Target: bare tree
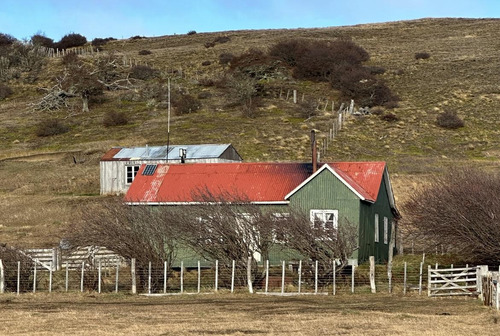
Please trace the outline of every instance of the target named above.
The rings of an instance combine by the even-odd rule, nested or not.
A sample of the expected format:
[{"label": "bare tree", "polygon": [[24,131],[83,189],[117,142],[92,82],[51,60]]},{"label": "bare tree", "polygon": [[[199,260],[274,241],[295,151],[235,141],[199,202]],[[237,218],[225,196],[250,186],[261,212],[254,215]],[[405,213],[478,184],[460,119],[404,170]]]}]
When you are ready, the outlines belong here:
[{"label": "bare tree", "polygon": [[500,190],[500,179],[498,174],[470,168],[456,168],[441,176],[435,176],[427,186],[413,193],[403,205],[405,219],[402,223],[404,232],[407,239],[411,239],[428,248],[442,247],[448,249],[449,252],[456,253],[471,262],[480,263],[493,263],[498,264],[500,260],[500,200],[497,195]]},{"label": "bare tree", "polygon": [[[92,203],[82,207],[78,217],[82,219],[71,227],[66,238],[70,246],[74,248],[80,246],[103,246],[129,260],[133,258],[137,260],[138,272],[145,284],[147,266],[150,261],[155,265],[162,265],[167,261],[167,267],[171,268],[176,256],[177,244],[172,226],[170,208],[161,209],[143,206],[129,206],[122,203],[120,199],[113,199],[98,203]],[[157,279],[156,283],[161,283],[161,279]]]}]

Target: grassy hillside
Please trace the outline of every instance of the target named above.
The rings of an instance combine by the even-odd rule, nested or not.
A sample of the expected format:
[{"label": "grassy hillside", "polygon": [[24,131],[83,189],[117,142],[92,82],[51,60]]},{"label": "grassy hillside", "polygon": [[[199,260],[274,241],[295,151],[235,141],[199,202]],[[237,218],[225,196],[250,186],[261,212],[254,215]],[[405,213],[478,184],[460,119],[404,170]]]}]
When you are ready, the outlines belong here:
[{"label": "grassy hillside", "polygon": [[[368,65],[386,68],[386,72],[381,75],[401,100],[398,107],[391,111],[400,119],[393,122],[384,121],[377,115],[350,118],[323,156],[323,160],[386,160],[394,179],[395,194],[399,201],[403,200],[407,191],[418,186],[427,174],[437,173],[447,166],[476,164],[497,169],[500,155],[500,94],[498,72],[500,62],[496,37],[500,29],[500,21],[491,19],[425,19],[420,20],[317,29],[235,31],[112,41],[104,46],[105,53],[114,53],[123,61],[149,65],[163,72],[162,86],[166,85],[165,77],[172,77],[174,87],[180,86],[196,97],[202,92],[210,92],[210,97],[200,100],[203,106],[200,112],[179,116],[173,115],[171,125],[171,143],[180,144],[213,143],[232,143],[246,161],[292,161],[309,159],[309,133],[311,129],[320,130],[319,138],[326,137],[332,121],[331,107],[312,118],[305,119],[295,104],[284,99],[287,93],[294,89],[307,98],[330,102],[334,99],[336,110],[340,104],[339,93],[331,89],[328,84],[294,80],[290,76],[266,82],[267,93],[255,118],[245,117],[224,91],[214,86],[200,85],[207,80],[220,78],[225,69],[218,64],[219,54],[227,52],[237,55],[251,48],[263,49],[285,38],[332,39],[348,36],[371,55]],[[112,146],[158,145],[166,143],[167,119],[165,105],[157,101],[134,99],[134,91],[106,91],[101,101],[90,105],[90,112],[80,113],[79,99],[73,98],[73,109],[50,112],[34,112],[28,105],[39,101],[43,94],[42,88],[51,86],[62,67],[60,58],[51,58],[33,83],[21,76],[6,83],[15,91],[11,97],[0,101],[0,214],[0,241],[16,245],[40,247],[57,244],[64,231],[75,218],[75,211],[82,202],[99,197],[99,157]],[[35,128],[45,118],[59,118],[71,128],[68,133],[47,137],[36,137]],[[457,112],[466,126],[453,131],[436,126],[436,116],[447,108]],[[125,126],[104,127],[102,121],[107,111],[125,112],[130,122]],[[230,37],[229,41],[207,49],[204,44],[222,36]],[[415,60],[417,52],[428,52],[431,58]],[[139,50],[151,50],[150,55],[138,55]]]}]

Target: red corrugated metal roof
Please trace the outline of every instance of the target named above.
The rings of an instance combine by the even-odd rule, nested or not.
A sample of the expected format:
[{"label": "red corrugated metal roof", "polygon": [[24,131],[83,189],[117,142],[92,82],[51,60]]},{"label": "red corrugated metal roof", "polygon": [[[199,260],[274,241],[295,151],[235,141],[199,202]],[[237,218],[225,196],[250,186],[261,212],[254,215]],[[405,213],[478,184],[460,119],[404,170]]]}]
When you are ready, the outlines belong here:
[{"label": "red corrugated metal roof", "polygon": [[[197,202],[196,194],[205,189],[217,196],[226,193],[243,197],[252,202],[285,202],[285,196],[310,177],[312,173],[311,164],[301,163],[220,163],[210,164],[199,163],[195,164],[172,165],[159,164],[153,176],[142,175],[145,165],[141,167],[125,197],[125,202],[144,202],[151,203],[174,202]],[[368,200],[376,200],[385,165],[383,162],[337,162],[339,163],[327,163],[347,184]]]},{"label": "red corrugated metal roof", "polygon": [[109,150],[101,157],[101,161],[114,161],[114,156],[123,148],[119,147],[114,147]]}]

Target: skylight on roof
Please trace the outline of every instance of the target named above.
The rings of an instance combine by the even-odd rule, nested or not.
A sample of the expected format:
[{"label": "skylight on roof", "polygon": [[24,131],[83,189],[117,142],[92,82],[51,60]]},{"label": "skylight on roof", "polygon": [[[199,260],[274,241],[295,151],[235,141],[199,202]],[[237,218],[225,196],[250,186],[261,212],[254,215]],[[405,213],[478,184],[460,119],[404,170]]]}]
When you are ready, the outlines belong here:
[{"label": "skylight on roof", "polygon": [[157,167],[157,165],[155,164],[153,165],[146,165],[142,173],[142,175],[147,176],[152,176],[154,173]]}]

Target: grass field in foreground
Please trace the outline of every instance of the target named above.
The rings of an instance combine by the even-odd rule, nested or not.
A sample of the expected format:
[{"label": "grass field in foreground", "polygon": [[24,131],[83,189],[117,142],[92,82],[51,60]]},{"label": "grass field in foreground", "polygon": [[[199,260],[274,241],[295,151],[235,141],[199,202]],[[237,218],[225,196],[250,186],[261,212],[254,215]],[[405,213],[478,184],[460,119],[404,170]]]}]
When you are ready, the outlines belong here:
[{"label": "grass field in foreground", "polygon": [[496,311],[482,306],[479,300],[468,298],[457,298],[431,299],[425,296],[373,295],[353,295],[284,297],[241,294],[224,294],[189,296],[149,297],[140,296],[86,293],[82,294],[42,294],[16,296],[12,294],[0,295],[0,335],[44,335],[61,334],[84,335],[297,335],[496,335],[500,332],[499,315]]}]

